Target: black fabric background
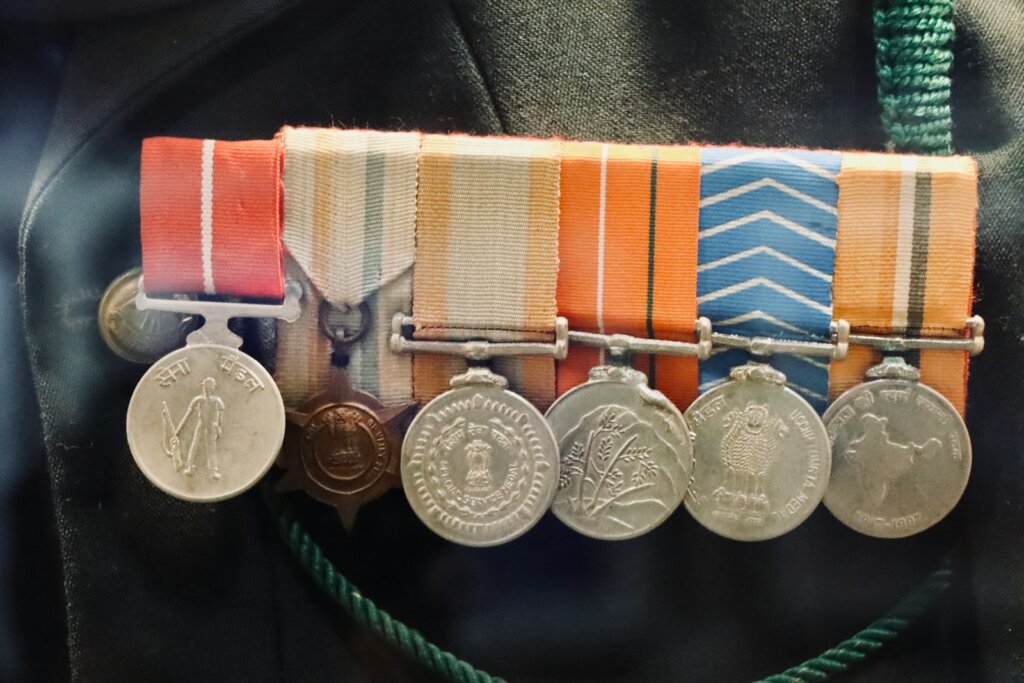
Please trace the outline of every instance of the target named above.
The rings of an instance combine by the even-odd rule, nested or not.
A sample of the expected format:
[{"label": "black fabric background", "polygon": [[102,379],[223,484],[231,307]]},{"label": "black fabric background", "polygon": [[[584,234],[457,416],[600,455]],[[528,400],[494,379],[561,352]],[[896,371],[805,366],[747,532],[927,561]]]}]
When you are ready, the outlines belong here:
[{"label": "black fabric background", "polygon": [[[432,679],[350,622],[307,580],[278,539],[258,492],[215,506],[189,505],[162,495],[135,471],[123,437],[123,416],[132,388],[144,368],[120,361],[104,347],[95,330],[95,304],[106,282],[138,262],[138,161],[141,138],[159,134],[234,139],[270,137],[283,123],[606,140],[879,149],[885,144],[875,98],[870,3],[833,0],[640,2],[250,0],[197,2],[101,3],[93,13],[53,0],[37,8],[15,2],[7,18],[59,23],[72,38],[60,89],[22,221],[20,250],[25,332],[46,447],[63,572],[71,672],[80,681],[392,681]],[[771,542],[748,546],[713,537],[681,512],[649,536],[623,543],[591,542],[548,519],[515,543],[483,551],[458,547],[435,538],[413,517],[399,491],[364,509],[352,537],[344,536],[331,511],[300,500],[304,518],[349,577],[387,610],[476,665],[514,681],[750,680],[782,670],[833,645],[883,613],[949,555],[953,557],[957,580],[928,617],[845,680],[1006,681],[1022,679],[1024,491],[1021,463],[1021,269],[1024,145],[1024,8],[1012,2],[960,0],[954,88],[955,145],[979,159],[981,174],[977,310],[988,320],[988,350],[973,364],[969,416],[976,467],[965,500],[947,522],[915,538],[890,543],[856,536],[821,510],[797,531]]]}]

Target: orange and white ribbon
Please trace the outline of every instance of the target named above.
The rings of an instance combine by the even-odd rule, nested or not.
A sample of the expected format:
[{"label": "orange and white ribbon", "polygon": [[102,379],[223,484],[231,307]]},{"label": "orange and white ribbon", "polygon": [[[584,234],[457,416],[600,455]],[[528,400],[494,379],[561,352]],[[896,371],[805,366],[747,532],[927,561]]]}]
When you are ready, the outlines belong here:
[{"label": "orange and white ribbon", "polygon": [[[559,141],[500,138],[480,138],[457,135],[425,135],[420,149],[413,312],[417,339],[487,338],[494,340],[553,339],[556,316],[555,292],[558,266]],[[508,376],[511,386],[542,407],[554,399],[554,362],[548,358],[505,358],[495,363],[496,370]],[[427,400],[447,389],[449,378],[465,364],[459,359],[420,354],[414,358],[414,387],[416,399]]]},{"label": "orange and white ribbon", "polygon": [[[847,319],[853,332],[918,336],[961,337],[972,306],[977,197],[977,169],[973,160],[966,157],[924,157],[844,152],[839,183],[838,226],[834,288],[835,317]],[[966,395],[967,353],[924,349],[918,353],[922,382],[933,386],[963,412]],[[851,346],[848,360],[832,364],[830,393],[835,396],[862,380],[864,371],[879,359],[878,351]]]}]

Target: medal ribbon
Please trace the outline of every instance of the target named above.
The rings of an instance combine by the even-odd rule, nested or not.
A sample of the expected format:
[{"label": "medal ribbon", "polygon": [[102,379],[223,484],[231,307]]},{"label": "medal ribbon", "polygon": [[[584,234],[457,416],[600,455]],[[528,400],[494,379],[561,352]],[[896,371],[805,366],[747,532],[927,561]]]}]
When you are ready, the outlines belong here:
[{"label": "medal ribbon", "polygon": [[[832,318],[832,285],[836,243],[839,152],[712,147],[701,149],[701,165],[697,291],[698,313],[709,318],[715,331],[809,341],[828,340]],[[820,411],[826,407],[829,384],[827,363],[808,357],[781,355],[771,357],[771,364],[786,374],[790,385]],[[727,380],[731,368],[748,360],[747,351],[734,349],[718,351],[700,366],[700,390],[704,391]]]},{"label": "medal ribbon", "polygon": [[348,370],[352,384],[380,398],[386,404],[407,402],[412,394],[410,358],[389,352],[387,344],[393,313],[408,313],[411,305],[411,270],[415,255],[416,179],[420,134],[286,127],[281,135],[284,152],[284,241],[297,267],[313,286],[307,288],[311,298],[298,322],[278,325],[279,343],[275,374],[286,402],[300,402],[323,389],[329,376],[331,344],[319,331],[318,314],[321,297],[337,308],[356,307],[365,302],[374,315],[366,336],[352,348]]},{"label": "medal ribbon", "polygon": [[[700,151],[698,147],[654,146],[566,142],[562,148],[558,286],[557,297],[560,315],[567,317],[571,329],[608,334],[627,334],[641,337],[692,341],[697,314],[696,291],[698,201],[700,178]],[[650,385],[663,391],[679,408],[685,408],[697,395],[698,364],[696,358],[638,355],[634,365],[647,374]],[[590,369],[603,361],[601,350],[571,345],[569,356],[558,365],[558,394],[586,380]]]},{"label": "medal ribbon", "polygon": [[[555,291],[558,269],[559,141],[504,138],[479,138],[457,135],[425,135],[420,150],[413,312],[417,339],[553,340],[556,317]],[[552,358],[500,358],[494,365],[525,397],[542,407],[554,397],[554,364]],[[414,357],[414,393],[418,400],[426,400],[448,389],[448,380],[465,364],[461,359],[421,354]]]},{"label": "medal ribbon", "polygon": [[276,300],[285,296],[281,247],[280,192],[280,144],[276,141],[247,141],[237,142],[159,137],[144,140],[142,150],[140,192],[141,236],[145,286],[148,293],[217,295]]},{"label": "medal ribbon", "polygon": [[[916,336],[958,337],[964,334],[965,321],[971,314],[977,202],[977,170],[974,161],[966,157],[925,157],[864,153],[844,153],[839,180],[838,244],[836,262],[835,301],[836,315],[846,319],[854,332]],[[922,381],[944,394],[962,413],[965,405],[968,353],[954,351],[922,350],[909,360],[920,367]],[[863,380],[865,370],[880,360],[879,352],[851,345],[848,360],[833,364],[831,391],[833,397]]]}]

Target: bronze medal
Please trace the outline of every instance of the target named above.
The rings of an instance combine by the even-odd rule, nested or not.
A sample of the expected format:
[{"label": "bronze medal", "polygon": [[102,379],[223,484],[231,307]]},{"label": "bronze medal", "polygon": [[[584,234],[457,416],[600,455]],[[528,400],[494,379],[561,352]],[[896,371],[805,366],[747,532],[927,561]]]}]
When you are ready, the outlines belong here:
[{"label": "bronze medal", "polygon": [[[416,402],[385,407],[375,396],[353,388],[344,367],[343,353],[336,353],[335,363],[326,390],[308,399],[299,409],[287,411],[285,444],[277,464],[286,470],[276,489],[282,492],[301,490],[314,499],[335,507],[346,530],[351,530],[360,507],[378,498],[390,488],[400,488],[401,427],[415,409]],[[353,337],[341,338],[321,324],[322,328],[336,345],[336,351],[361,337],[368,320],[368,310],[363,306],[364,328]]]}]

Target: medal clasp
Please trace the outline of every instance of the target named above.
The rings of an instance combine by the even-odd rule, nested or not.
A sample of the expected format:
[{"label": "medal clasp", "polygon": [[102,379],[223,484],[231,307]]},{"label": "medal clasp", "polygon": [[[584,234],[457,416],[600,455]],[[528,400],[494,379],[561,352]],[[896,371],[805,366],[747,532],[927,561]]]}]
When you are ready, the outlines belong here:
[{"label": "medal clasp", "polygon": [[750,336],[728,333],[712,333],[711,341],[715,346],[743,349],[756,356],[768,356],[778,354],[786,354],[806,356],[822,356],[837,360],[846,359],[849,344],[852,340],[849,323],[842,319],[831,322],[829,341],[808,341],[781,339],[765,336]]},{"label": "medal clasp", "polygon": [[461,341],[429,340],[419,340],[409,339],[406,335],[406,331],[412,329],[414,323],[412,317],[397,313],[392,320],[392,331],[389,341],[391,351],[398,354],[419,353],[429,353],[460,356],[470,361],[484,361],[503,356],[548,356],[560,361],[566,357],[568,349],[569,333],[567,320],[563,317],[556,318],[555,337],[553,342],[531,341],[491,341],[483,339],[473,339]]},{"label": "medal clasp", "polygon": [[146,294],[142,277],[140,277],[135,302],[136,307],[140,310],[152,310],[191,314],[202,316],[205,322],[186,337],[186,344],[218,344],[238,349],[243,339],[228,329],[227,323],[231,318],[250,317],[276,318],[291,322],[297,320],[301,312],[300,300],[302,295],[302,287],[296,282],[288,280],[285,286],[285,298],[281,304],[262,304],[221,301],[206,301],[190,299],[170,299],[150,297]]},{"label": "medal clasp", "polygon": [[907,337],[898,335],[850,334],[848,343],[872,347],[887,353],[901,353],[913,350],[929,349],[955,351],[965,351],[974,357],[983,351],[985,343],[984,331],[985,323],[981,316],[975,315],[965,320],[964,333],[961,337]]}]

